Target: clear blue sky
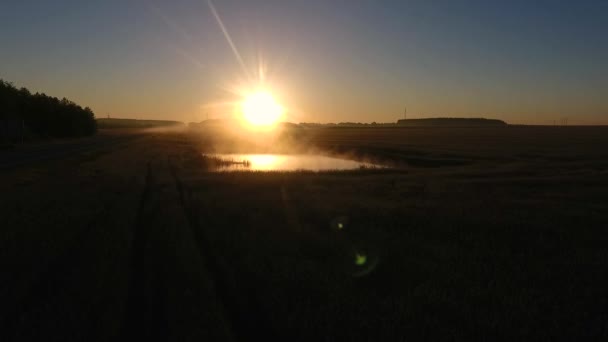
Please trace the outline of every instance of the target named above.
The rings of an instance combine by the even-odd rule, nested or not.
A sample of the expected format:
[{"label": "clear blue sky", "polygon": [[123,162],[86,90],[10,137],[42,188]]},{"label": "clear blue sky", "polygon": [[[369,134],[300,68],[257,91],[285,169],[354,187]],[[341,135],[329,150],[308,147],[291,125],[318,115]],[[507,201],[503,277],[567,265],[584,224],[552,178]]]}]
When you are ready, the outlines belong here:
[{"label": "clear blue sky", "polygon": [[0,77],[17,85],[91,106],[98,116],[174,119],[188,121],[227,115],[238,96],[232,91],[252,83],[244,80],[259,79],[259,65],[266,66],[266,86],[288,108],[290,121],[336,122],[340,121],[385,122],[398,120],[406,104],[409,117],[445,116],[490,117],[517,123],[547,124],[564,117],[578,124],[608,124],[608,1],[483,1],[453,0],[437,1],[297,0],[293,1],[217,0],[213,2],[245,64],[246,71],[240,66],[206,0],[145,1],[141,0],[74,1],[68,0],[24,0],[0,2]]}]

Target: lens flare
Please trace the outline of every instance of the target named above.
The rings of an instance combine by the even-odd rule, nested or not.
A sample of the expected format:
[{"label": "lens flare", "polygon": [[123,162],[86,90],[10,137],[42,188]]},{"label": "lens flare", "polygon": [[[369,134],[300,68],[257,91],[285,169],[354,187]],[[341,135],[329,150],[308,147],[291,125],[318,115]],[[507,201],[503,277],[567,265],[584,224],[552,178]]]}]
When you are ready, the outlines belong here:
[{"label": "lens flare", "polygon": [[362,266],[366,264],[367,262],[367,257],[365,254],[361,254],[357,253],[355,256],[355,264],[358,266]]},{"label": "lens flare", "polygon": [[366,276],[376,269],[379,262],[379,256],[371,254],[362,252],[355,252],[354,256],[354,269],[352,269],[352,276],[357,277],[362,277]]}]

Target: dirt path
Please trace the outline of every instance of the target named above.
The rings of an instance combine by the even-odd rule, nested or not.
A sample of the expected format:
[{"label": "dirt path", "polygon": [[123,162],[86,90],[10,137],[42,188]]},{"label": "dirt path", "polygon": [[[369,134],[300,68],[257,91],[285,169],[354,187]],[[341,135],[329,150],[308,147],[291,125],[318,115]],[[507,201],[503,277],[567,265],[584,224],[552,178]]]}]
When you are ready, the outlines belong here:
[{"label": "dirt path", "polygon": [[0,248],[6,277],[0,288],[0,298],[3,304],[0,310],[0,341],[39,340],[202,340],[225,341],[233,340],[231,328],[215,286],[192,233],[174,177],[170,170],[168,157],[174,152],[172,144],[167,147],[158,137],[149,136],[132,142],[125,148],[114,148],[93,160],[68,161],[4,173],[13,182],[1,185],[5,194],[12,194],[1,199],[4,219],[7,223],[0,236]]}]

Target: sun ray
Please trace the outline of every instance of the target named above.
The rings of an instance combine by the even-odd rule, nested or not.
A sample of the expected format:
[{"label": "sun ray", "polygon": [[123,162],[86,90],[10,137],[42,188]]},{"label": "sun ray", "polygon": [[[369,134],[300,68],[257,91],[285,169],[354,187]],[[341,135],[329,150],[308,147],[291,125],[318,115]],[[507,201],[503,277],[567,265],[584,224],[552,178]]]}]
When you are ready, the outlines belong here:
[{"label": "sun ray", "polygon": [[208,5],[219,26],[223,33],[226,40],[233,52],[243,71],[248,78],[251,77],[242,57],[232,39],[221,18],[211,0],[208,0]]}]

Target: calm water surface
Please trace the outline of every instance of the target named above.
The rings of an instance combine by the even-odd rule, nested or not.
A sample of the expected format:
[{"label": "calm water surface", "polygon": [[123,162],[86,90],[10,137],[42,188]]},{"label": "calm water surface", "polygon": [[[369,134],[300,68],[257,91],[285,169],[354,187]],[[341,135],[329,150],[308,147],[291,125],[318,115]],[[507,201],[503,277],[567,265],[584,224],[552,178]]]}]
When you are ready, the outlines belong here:
[{"label": "calm water surface", "polygon": [[363,168],[380,168],[384,166],[345,159],[316,155],[297,155],[275,154],[213,154],[208,156],[222,159],[233,163],[228,164],[218,167],[217,171],[241,171],[245,170],[256,171],[285,171],[308,170],[312,171],[343,170],[351,170]]}]

